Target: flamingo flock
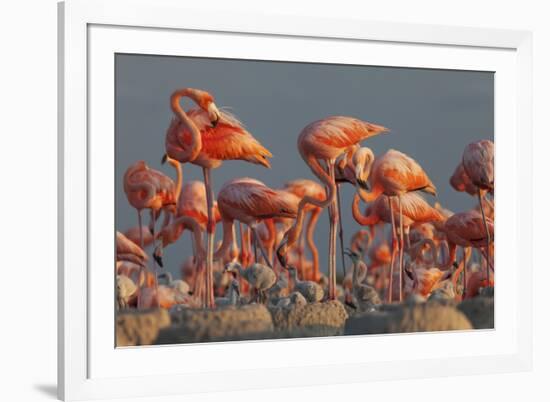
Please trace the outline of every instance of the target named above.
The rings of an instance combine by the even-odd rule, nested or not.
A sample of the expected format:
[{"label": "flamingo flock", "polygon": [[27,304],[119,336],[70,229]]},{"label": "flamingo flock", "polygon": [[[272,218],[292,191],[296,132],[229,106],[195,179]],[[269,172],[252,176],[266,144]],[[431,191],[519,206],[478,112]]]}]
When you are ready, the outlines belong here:
[{"label": "flamingo flock", "polygon": [[[492,141],[482,140],[466,145],[454,172],[449,172],[449,184],[456,190],[477,198],[474,208],[454,213],[435,203],[431,204],[421,193],[436,197],[437,190],[428,173],[411,157],[393,148],[378,156],[362,144],[377,135],[391,135],[387,127],[347,116],[331,116],[308,124],[297,137],[297,150],[317,180],[297,178],[273,188],[252,177],[235,177],[224,184],[215,196],[211,169],[219,168],[225,160],[240,160],[270,169],[271,152],[256,139],[234,115],[216,106],[214,97],[204,90],[184,88],[173,92],[169,102],[173,115],[166,133],[161,165],[170,167],[175,178],[138,160],[128,167],[124,175],[124,189],[129,205],[137,211],[137,226],[116,232],[116,264],[117,304],[120,309],[170,308],[175,307],[209,309],[253,303],[263,303],[275,307],[340,300],[354,308],[361,303],[401,303],[407,298],[448,297],[460,300],[476,296],[482,288],[494,286],[494,148]],[[191,234],[192,255],[182,255],[181,278],[175,279],[165,271],[164,249],[170,247],[177,250],[186,230]],[[314,238],[318,220],[326,208],[329,217],[327,274],[319,262],[319,249]],[[349,246],[344,245],[341,213],[350,211],[360,229],[353,234]],[[184,181],[184,163],[202,167],[203,181]],[[355,193],[351,205],[342,205],[339,187],[351,185]],[[184,110],[179,102],[188,97],[197,107]],[[344,276],[338,277],[338,247],[341,253]],[[142,211],[149,210],[149,223],[144,225]],[[216,227],[220,224],[222,236],[216,240]],[[350,258],[350,271],[345,266],[345,255]]]}]

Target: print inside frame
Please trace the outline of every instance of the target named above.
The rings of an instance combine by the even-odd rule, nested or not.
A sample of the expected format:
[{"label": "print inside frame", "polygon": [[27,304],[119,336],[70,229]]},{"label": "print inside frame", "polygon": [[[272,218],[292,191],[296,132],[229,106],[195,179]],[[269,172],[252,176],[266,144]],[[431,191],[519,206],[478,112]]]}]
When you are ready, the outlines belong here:
[{"label": "print inside frame", "polygon": [[[115,217],[117,229],[139,244],[136,216],[126,189],[126,169],[142,160],[171,183],[174,194],[182,175],[178,169],[184,169],[182,190],[176,210],[187,219],[195,219],[203,226],[199,238],[204,235],[207,218],[206,196],[200,164],[221,166],[211,172],[215,198],[223,184],[242,178],[258,179],[267,186],[245,185],[245,189],[254,188],[254,197],[233,195],[226,205],[216,205],[217,215],[222,206],[233,210],[229,213],[260,217],[278,213],[272,189],[293,191],[296,196],[286,208],[295,207],[306,189],[324,200],[324,188],[294,147],[300,132],[310,121],[331,116],[352,116],[390,127],[390,134],[371,136],[361,143],[380,157],[389,149],[396,148],[417,161],[417,174],[425,171],[438,190],[436,201],[456,213],[478,206],[477,198],[454,190],[448,182],[461,158],[466,144],[485,139],[493,141],[494,72],[490,71],[469,71],[270,61],[117,54],[115,60],[115,159]],[[359,284],[337,298],[345,304],[316,305],[294,311],[288,289],[276,290],[288,283],[287,274],[274,257],[277,243],[292,223],[290,219],[275,215],[273,222],[273,241],[264,244],[274,270],[258,267],[266,278],[267,288],[279,282],[275,289],[267,293],[273,315],[318,314],[317,323],[312,321],[307,328],[298,328],[294,332],[316,336],[343,335],[343,317],[379,307],[387,299],[387,284],[383,282],[389,271],[389,261],[376,262],[383,265],[366,278],[374,285],[374,277],[378,278],[377,294]],[[172,221],[163,230],[157,221],[155,234],[161,236],[153,246],[147,229],[142,235],[146,240],[149,266],[154,263],[160,276],[170,273],[170,283],[160,285],[161,305],[169,309],[193,307],[175,320],[197,322],[188,315],[208,315],[187,292],[198,283],[196,268],[192,262],[194,236],[191,230],[184,236],[183,221],[172,214]],[[181,86],[182,78],[187,87],[210,91],[222,113],[234,113],[244,124],[234,124],[232,119],[211,128],[206,110],[203,114],[192,100],[181,100],[203,134],[203,149],[213,149],[200,154],[199,166],[171,161],[173,165],[161,164],[160,158],[170,146],[174,157],[184,158],[180,144],[165,146],[165,133],[175,113],[170,108],[169,95]],[[293,330],[273,331],[270,315],[263,309],[250,307],[246,309],[225,309],[212,314],[218,324],[211,331],[208,318],[201,325],[202,339],[193,334],[193,328],[186,325],[162,330],[157,344],[212,341],[206,334],[216,332],[218,341],[294,337]],[[216,263],[216,293],[219,304],[231,302],[222,296],[226,287],[232,304],[252,303],[253,297],[248,281],[223,274],[223,263]],[[419,260],[415,294],[427,296],[431,293],[449,298],[460,289],[445,290],[454,276],[459,287],[464,278],[459,272],[428,285],[421,276],[451,275],[453,270],[439,271]],[[345,229],[343,242],[348,248],[353,237],[364,234],[364,228],[354,220],[350,211],[356,187],[340,184],[339,195],[343,213],[339,219]],[[321,247],[318,265],[307,274],[296,259],[291,265],[296,265],[303,283],[297,288],[308,298],[307,289],[316,289],[318,298],[326,298],[329,290],[312,284],[314,277],[327,276],[327,248]],[[403,196],[405,211],[418,210],[414,220],[444,219],[429,197],[422,197],[416,192]],[[242,262],[239,253],[246,231],[235,220],[236,245],[227,240],[219,217],[216,239],[237,248],[223,258],[225,263],[236,260],[247,268],[255,261]],[[329,231],[327,214],[320,211],[315,234],[308,243],[315,250],[324,245]],[[391,242],[381,220],[376,241],[363,254],[387,253]],[[135,262],[120,259],[122,278],[138,278]],[[338,253],[337,283],[340,293],[346,263],[350,281],[351,260],[340,261],[341,248]],[[409,295],[415,282],[403,273],[403,302]],[[436,229],[430,223],[412,229],[412,238]],[[481,217],[469,212],[462,219],[477,217],[478,229],[473,237],[482,237],[484,233]],[[456,324],[449,322],[448,330],[468,329],[467,321],[458,316]],[[479,284],[484,268],[470,277],[471,295]],[[386,200],[372,203],[377,214],[387,214]],[[353,294],[362,290],[372,292],[370,299],[359,302]],[[136,312],[138,291],[130,281],[134,294],[126,298],[135,304],[128,312]],[[264,189],[267,199],[247,208],[259,195],[255,189]],[[232,332],[225,335],[217,320],[226,318]],[[255,316],[258,325],[247,329],[246,323],[251,321],[245,312]],[[212,145],[216,131],[223,134],[222,145]],[[134,345],[135,340],[124,338],[117,341],[118,346]],[[373,333],[371,329],[358,326],[352,334]],[[263,169],[265,146],[272,156]],[[345,117],[337,120],[355,125],[356,120]],[[269,233],[260,218],[259,233]],[[163,253],[158,265],[153,257],[156,252]],[[479,251],[475,265],[485,264]],[[480,326],[492,328],[492,317]],[[146,209],[142,214],[145,227],[149,213]],[[242,330],[236,329],[239,317],[243,320]],[[399,291],[394,287],[394,303],[399,297]],[[492,316],[492,306],[487,304],[487,316]],[[266,266],[258,249],[254,254]],[[172,282],[184,275],[187,282]],[[225,192],[240,185],[227,185]],[[274,306],[289,303],[283,310]],[[236,101],[226,109],[224,102]],[[152,285],[145,294],[156,291]],[[299,304],[306,301],[294,295]],[[356,242],[355,249],[365,246]],[[311,330],[316,325],[324,330]],[[232,149],[247,149],[240,153]],[[204,162],[209,154],[211,162]],[[235,205],[243,205],[236,212]],[[311,264],[309,256],[303,259]]]},{"label": "print inside frame", "polygon": [[[499,279],[495,331],[475,333],[466,341],[458,334],[373,337],[257,342],[236,342],[231,344],[187,345],[168,347],[114,349],[112,299],[104,303],[98,295],[112,288],[115,279],[93,266],[112,259],[112,239],[102,239],[102,227],[86,228],[86,219],[78,205],[88,205],[88,222],[98,216],[113,228],[112,204],[114,184],[109,191],[102,178],[113,177],[114,167],[104,155],[113,155],[114,131],[114,53],[130,53],[216,57],[273,59],[278,50],[281,60],[320,62],[342,62],[349,54],[361,56],[362,52],[350,52],[352,45],[346,41],[336,41],[344,53],[311,51],[310,58],[293,51],[290,42],[301,42],[299,37],[288,38],[283,47],[273,46],[270,57],[261,45],[279,37],[246,35],[231,36],[234,48],[227,44],[217,51],[204,51],[230,34],[203,33],[203,48],[184,49],[179,40],[167,38],[181,32],[138,28],[119,29],[93,25],[116,20],[120,25],[147,26],[145,15],[153,16],[160,26],[182,27],[154,7],[138,7],[132,16],[127,16],[115,1],[100,12],[93,7],[78,7],[88,2],[71,2],[71,7],[60,11],[71,24],[65,26],[64,54],[65,78],[61,99],[64,112],[61,128],[62,206],[64,217],[62,221],[61,296],[68,304],[61,304],[60,342],[65,345],[60,355],[60,393],[66,399],[113,396],[140,396],[181,393],[179,385],[183,381],[189,384],[188,392],[211,389],[213,382],[223,390],[241,388],[240,376],[246,368],[237,366],[220,374],[213,372],[207,363],[210,352],[222,350],[230,356],[264,355],[269,363],[259,363],[256,386],[293,385],[299,372],[301,385],[341,381],[362,381],[366,379],[411,378],[411,371],[406,366],[387,363],[388,355],[381,350],[392,350],[392,356],[406,357],[426,375],[441,375],[440,366],[443,360],[453,363],[445,374],[474,373],[528,369],[530,365],[530,331],[529,298],[518,298],[528,289],[530,266],[519,277],[514,270],[517,253],[529,238],[530,220],[511,220],[511,225],[521,225],[527,236],[499,247],[511,254],[495,258],[502,264],[510,264]],[[400,39],[401,44],[357,41],[359,46],[370,46],[369,60],[357,64],[393,66],[411,66],[412,54],[405,43],[416,38],[415,42],[438,43],[451,48],[414,45],[414,54],[444,52],[420,58],[423,62],[415,67],[469,69],[495,71],[495,136],[499,145],[496,169],[511,178],[525,177],[530,165],[518,163],[530,154],[528,141],[514,143],[515,136],[500,136],[504,127],[513,127],[522,122],[522,135],[529,135],[530,39],[529,34],[462,29],[442,31],[437,40],[427,37],[424,30],[398,24],[392,27],[393,36],[387,33],[388,25],[371,25],[359,35],[355,25],[333,24],[338,34],[314,29],[317,24],[313,23],[299,32],[288,31],[288,35],[332,36],[394,40]],[[510,196],[510,205],[502,204],[502,212],[519,214],[517,181],[511,180],[508,189],[499,190],[499,196]],[[241,18],[241,32],[248,31],[280,33],[280,22],[269,18],[262,20],[263,26],[249,27],[247,18]],[[173,361],[178,354],[193,362],[192,367],[162,366],[157,362]],[[453,352],[440,347],[436,353],[422,346],[440,342],[458,345]],[[290,349],[300,350],[300,361],[289,362],[282,359],[282,349],[287,355]],[[326,376],[326,364],[337,365],[347,377]],[[248,36],[257,44],[255,57],[244,54],[253,47],[239,41]],[[89,32],[89,77],[85,78],[86,42],[84,33]],[[456,44],[515,49],[503,50],[463,47],[456,48]],[[90,84],[88,105],[84,83],[88,80]],[[365,354],[341,352],[346,350],[365,350]],[[304,377],[303,366],[314,366]],[[453,50],[459,52],[461,57],[449,57]],[[202,20],[202,28],[207,29],[210,23]],[[321,356],[315,351],[320,348],[327,352]],[[223,28],[222,21],[210,21]],[[76,133],[88,133],[88,145],[85,137]],[[501,315],[500,305],[509,313]],[[116,379],[123,371],[128,377]],[[90,259],[82,252],[89,248]],[[83,272],[73,267],[89,267]],[[104,18],[106,8],[111,18]],[[352,372],[361,373],[354,378]]]}]

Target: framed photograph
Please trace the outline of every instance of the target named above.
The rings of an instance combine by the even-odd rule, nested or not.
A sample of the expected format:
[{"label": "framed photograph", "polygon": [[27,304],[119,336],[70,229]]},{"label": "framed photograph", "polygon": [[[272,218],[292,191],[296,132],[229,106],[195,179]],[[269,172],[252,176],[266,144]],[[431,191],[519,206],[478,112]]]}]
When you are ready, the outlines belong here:
[{"label": "framed photograph", "polygon": [[59,397],[65,400],[156,396],[201,392],[529,370],[532,362],[531,317],[531,36],[530,32],[272,15],[223,14],[207,9],[188,10],[177,1],[70,0],[59,4]]}]

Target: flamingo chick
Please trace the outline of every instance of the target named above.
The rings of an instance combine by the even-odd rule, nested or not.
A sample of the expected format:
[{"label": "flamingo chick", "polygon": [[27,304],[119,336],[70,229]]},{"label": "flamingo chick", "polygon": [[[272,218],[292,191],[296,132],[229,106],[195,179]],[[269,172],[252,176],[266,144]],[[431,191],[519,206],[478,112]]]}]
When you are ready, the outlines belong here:
[{"label": "flamingo chick", "polygon": [[225,265],[225,272],[229,272],[238,274],[248,282],[252,288],[257,291],[260,302],[265,302],[266,298],[265,292],[275,285],[277,278],[275,272],[267,266],[259,263],[254,263],[245,270],[239,262],[231,262]]},{"label": "flamingo chick", "polygon": [[297,271],[295,267],[290,266],[287,268],[293,280],[294,284],[294,290],[302,294],[306,300],[310,303],[320,302],[324,296],[324,292],[322,286],[315,282],[311,281],[303,281],[298,278]]}]

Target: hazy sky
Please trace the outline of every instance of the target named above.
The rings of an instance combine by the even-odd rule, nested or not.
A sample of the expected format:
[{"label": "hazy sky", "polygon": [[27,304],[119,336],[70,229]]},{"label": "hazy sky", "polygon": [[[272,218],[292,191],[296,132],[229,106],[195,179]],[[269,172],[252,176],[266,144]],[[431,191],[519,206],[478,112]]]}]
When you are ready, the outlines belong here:
[{"label": "hazy sky", "polygon": [[[169,96],[175,88],[192,87],[207,90],[215,96],[217,106],[229,106],[256,138],[273,153],[272,170],[242,161],[228,161],[212,173],[215,193],[229,179],[246,176],[258,179],[272,187],[280,187],[287,180],[298,178],[316,179],[298,153],[295,143],[300,132],[309,122],[332,115],[348,115],[389,127],[392,133],[366,140],[362,144],[371,148],[376,156],[393,147],[414,158],[426,171],[438,189],[438,200],[453,212],[469,209],[476,201],[464,193],[457,193],[448,185],[449,178],[460,159],[465,145],[480,139],[493,139],[494,91],[493,73],[460,71],[236,60],[133,55],[116,55],[116,229],[122,231],[137,224],[137,213],[127,202],[123,189],[122,178],[127,167],[138,160],[145,160],[151,167],[161,170],[175,178],[174,170],[159,163],[164,152],[165,133],[172,115],[169,105]],[[171,272],[178,272],[180,263],[190,252],[190,239],[187,233],[178,243],[165,250],[165,265]],[[350,211],[353,188],[347,184],[343,189],[343,222],[347,244],[350,237],[359,227],[352,218]],[[328,235],[328,215],[325,211],[318,224],[316,242],[320,249],[322,269],[326,271]],[[188,164],[184,166],[184,180],[203,180],[200,167]],[[427,200],[433,204],[435,198],[427,196]],[[193,105],[187,99],[184,108]],[[217,239],[222,236],[219,229]]]}]

